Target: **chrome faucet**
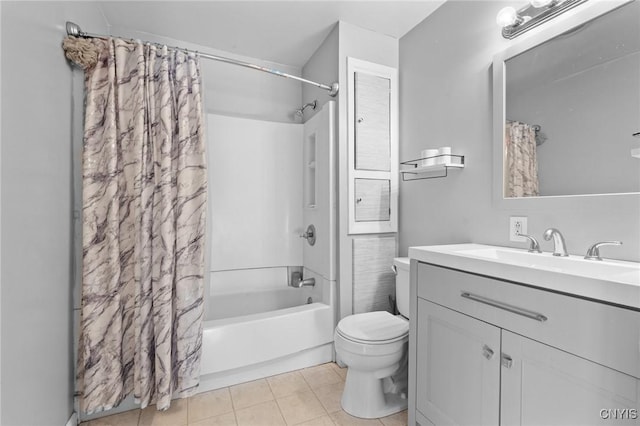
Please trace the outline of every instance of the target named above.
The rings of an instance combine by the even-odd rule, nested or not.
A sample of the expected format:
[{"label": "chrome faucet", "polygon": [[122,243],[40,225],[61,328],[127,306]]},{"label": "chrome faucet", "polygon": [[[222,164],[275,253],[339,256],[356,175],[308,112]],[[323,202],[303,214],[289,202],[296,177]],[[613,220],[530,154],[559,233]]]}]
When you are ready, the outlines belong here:
[{"label": "chrome faucet", "polygon": [[544,232],[543,237],[547,242],[553,238],[554,245],[554,249],[553,256],[560,256],[565,257],[569,256],[566,248],[566,244],[564,238],[558,229],[554,228],[549,228]]},{"label": "chrome faucet", "polygon": [[291,286],[295,288],[300,288],[306,286],[315,286],[315,278],[313,278],[303,279],[302,274],[301,272],[295,271],[292,275],[292,279]]},{"label": "chrome faucet", "polygon": [[617,246],[622,245],[622,241],[605,241],[603,242],[599,242],[590,246],[584,258],[588,260],[594,260],[601,261],[602,259],[599,252],[599,247],[606,245],[615,245]]},{"label": "chrome faucet", "polygon": [[529,241],[529,245],[528,252],[533,253],[542,253],[539,246],[537,239],[532,236],[526,234],[522,234],[518,233],[517,235],[525,238]]}]

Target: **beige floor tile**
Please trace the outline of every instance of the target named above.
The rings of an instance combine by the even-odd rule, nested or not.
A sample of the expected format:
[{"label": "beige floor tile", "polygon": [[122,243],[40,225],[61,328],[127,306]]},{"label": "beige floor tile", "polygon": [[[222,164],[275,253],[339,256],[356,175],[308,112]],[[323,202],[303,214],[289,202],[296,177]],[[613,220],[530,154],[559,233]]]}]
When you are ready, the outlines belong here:
[{"label": "beige floor tile", "polygon": [[139,423],[140,426],[183,426],[188,424],[188,404],[187,399],[177,399],[172,401],[169,409],[165,411],[158,411],[155,405],[150,406],[141,411]]},{"label": "beige floor tile", "polygon": [[277,399],[280,410],[287,424],[292,425],[298,424],[321,416],[327,414],[327,413],[318,399],[310,389],[310,391],[298,392],[282,398]]},{"label": "beige floor tile", "polygon": [[330,414],[330,415],[335,424],[339,426],[380,426],[381,424],[379,420],[375,419],[363,419],[352,416],[342,410],[341,410]]},{"label": "beige floor tile", "polygon": [[341,382],[320,386],[313,390],[325,409],[328,413],[332,413],[338,411],[342,409],[341,404],[341,400],[344,387],[344,382]]},{"label": "beige floor tile", "polygon": [[400,412],[386,417],[380,418],[380,421],[386,426],[407,426],[408,420],[407,409]]},{"label": "beige floor tile", "polygon": [[332,363],[330,364],[333,369],[343,380],[343,382],[346,378],[347,372],[347,367],[342,368],[336,363]]},{"label": "beige floor tile", "polygon": [[104,417],[81,423],[82,426],[137,426],[139,421],[141,410],[137,409],[117,414]]},{"label": "beige floor tile", "polygon": [[293,372],[287,373],[267,378],[268,383],[276,399],[282,397],[290,395],[296,392],[310,390],[309,386],[302,375],[298,370]]},{"label": "beige floor tile", "polygon": [[303,375],[305,379],[312,389],[325,385],[329,384],[338,383],[342,381],[341,377],[336,373],[329,363],[301,370],[301,374]]},{"label": "beige floor tile", "polygon": [[235,426],[237,425],[235,413],[233,412],[228,413],[217,416],[206,418],[206,419],[194,422],[190,420],[189,426]]},{"label": "beige floor tile", "polygon": [[236,410],[236,418],[238,426],[282,426],[286,425],[276,401],[269,401],[263,403],[239,410]]},{"label": "beige floor tile", "polygon": [[335,426],[335,424],[331,419],[329,415],[324,415],[324,416],[301,423],[295,426]]},{"label": "beige floor tile", "polygon": [[231,400],[231,395],[228,388],[225,388],[199,394],[188,399],[188,419],[189,423],[193,423],[208,418],[231,412],[233,411],[233,406]]},{"label": "beige floor tile", "polygon": [[228,389],[230,389],[233,405],[236,410],[275,399],[266,380],[264,379],[253,381],[233,386]]}]

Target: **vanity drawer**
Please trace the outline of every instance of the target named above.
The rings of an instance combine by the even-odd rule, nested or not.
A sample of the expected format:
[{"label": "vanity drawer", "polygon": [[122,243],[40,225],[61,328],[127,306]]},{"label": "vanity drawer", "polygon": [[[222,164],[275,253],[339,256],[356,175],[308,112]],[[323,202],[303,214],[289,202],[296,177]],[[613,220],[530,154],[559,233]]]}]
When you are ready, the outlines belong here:
[{"label": "vanity drawer", "polygon": [[511,331],[636,377],[640,379],[640,312],[509,282],[418,262],[417,296]]}]

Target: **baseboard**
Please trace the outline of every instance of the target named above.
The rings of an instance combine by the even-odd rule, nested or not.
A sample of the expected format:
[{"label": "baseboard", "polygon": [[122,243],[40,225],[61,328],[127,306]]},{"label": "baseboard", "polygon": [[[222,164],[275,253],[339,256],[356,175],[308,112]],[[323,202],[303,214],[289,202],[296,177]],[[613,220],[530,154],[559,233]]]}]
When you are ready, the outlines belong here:
[{"label": "baseboard", "polygon": [[78,424],[78,416],[76,412],[74,411],[71,415],[65,426],[77,426]]}]

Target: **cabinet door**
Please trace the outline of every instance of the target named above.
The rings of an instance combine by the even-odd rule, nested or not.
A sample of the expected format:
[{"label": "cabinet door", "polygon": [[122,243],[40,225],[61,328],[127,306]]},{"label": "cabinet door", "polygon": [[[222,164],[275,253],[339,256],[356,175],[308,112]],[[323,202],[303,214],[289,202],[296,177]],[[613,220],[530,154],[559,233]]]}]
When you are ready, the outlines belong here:
[{"label": "cabinet door", "polygon": [[364,221],[389,221],[390,217],[390,181],[382,179],[355,179],[355,219],[357,222]]},{"label": "cabinet door", "polygon": [[355,87],[355,169],[364,170],[390,171],[390,153],[391,149],[390,128],[390,79],[362,72],[355,72]]},{"label": "cabinet door", "polygon": [[500,329],[491,325],[422,299],[418,299],[417,338],[417,365],[416,408],[435,425],[495,425],[499,424],[500,360]]},{"label": "cabinet door", "polygon": [[[503,330],[502,335],[503,365],[501,375],[501,424],[508,425],[612,425],[618,424],[637,425],[640,421],[640,381],[633,377],[519,335]],[[603,350],[617,350],[614,348],[603,348]]]}]

